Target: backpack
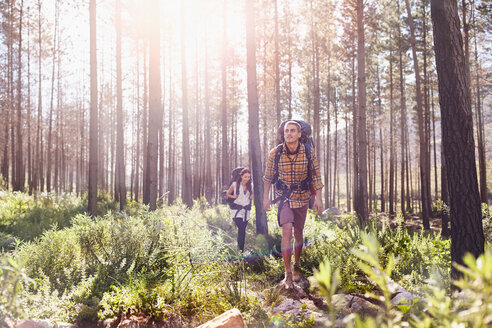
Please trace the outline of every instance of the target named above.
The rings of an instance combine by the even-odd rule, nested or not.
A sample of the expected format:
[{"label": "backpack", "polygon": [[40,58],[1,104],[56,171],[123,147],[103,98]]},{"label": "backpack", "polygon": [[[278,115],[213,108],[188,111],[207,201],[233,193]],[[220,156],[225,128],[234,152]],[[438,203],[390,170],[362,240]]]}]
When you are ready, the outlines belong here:
[{"label": "backpack", "polygon": [[313,148],[314,146],[314,142],[311,136],[312,130],[310,124],[304,121],[300,120],[286,120],[281,123],[277,130],[277,144],[282,144],[285,142],[284,135],[284,128],[286,123],[290,121],[293,121],[297,123],[301,126],[301,132],[302,134],[299,140],[301,143],[306,144],[310,144]]},{"label": "backpack", "polygon": [[276,187],[278,191],[287,188],[279,178],[278,167],[279,160],[282,152],[283,144],[285,142],[284,135],[284,128],[286,123],[290,121],[294,121],[298,123],[301,127],[301,136],[299,140],[305,147],[306,153],[308,160],[308,169],[307,178],[303,181],[296,187],[305,190],[309,190],[313,196],[315,193],[314,189],[311,184],[312,180],[312,171],[314,170],[311,153],[315,146],[311,133],[312,130],[310,124],[304,121],[300,120],[286,120],[281,123],[277,130],[277,143],[274,161],[274,172],[273,183]]}]

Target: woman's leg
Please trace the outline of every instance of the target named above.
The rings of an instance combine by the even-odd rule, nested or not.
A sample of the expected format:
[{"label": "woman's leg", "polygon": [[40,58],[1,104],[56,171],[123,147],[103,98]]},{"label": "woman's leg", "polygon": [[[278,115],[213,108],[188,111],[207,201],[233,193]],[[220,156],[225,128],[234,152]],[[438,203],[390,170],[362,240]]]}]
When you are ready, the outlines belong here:
[{"label": "woman's leg", "polygon": [[238,228],[237,244],[239,249],[239,250],[244,251],[245,238],[247,223],[247,221],[243,221],[243,219],[241,218],[236,218],[235,221],[236,225]]}]

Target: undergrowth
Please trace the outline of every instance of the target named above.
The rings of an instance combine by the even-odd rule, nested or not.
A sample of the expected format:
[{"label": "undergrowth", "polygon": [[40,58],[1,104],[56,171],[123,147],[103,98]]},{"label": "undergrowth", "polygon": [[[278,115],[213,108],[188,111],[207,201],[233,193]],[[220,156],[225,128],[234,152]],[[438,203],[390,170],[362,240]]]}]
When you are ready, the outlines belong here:
[{"label": "undergrowth", "polygon": [[[226,206],[209,206],[204,199],[197,200],[191,210],[179,202],[150,212],[146,206],[131,201],[123,212],[116,212],[108,198],[100,197],[103,216],[92,218],[85,214],[84,200],[70,196],[41,196],[34,200],[23,194],[3,192],[0,208],[2,215],[0,240],[8,245],[0,259],[0,316],[60,319],[64,321],[95,320],[116,317],[123,313],[143,312],[159,320],[178,318],[183,326],[198,325],[233,307],[241,309],[249,326],[310,327],[315,323],[310,319],[297,321],[282,315],[272,315],[271,310],[281,300],[273,288],[283,277],[284,271],[280,253],[281,234],[274,210],[268,213],[269,238],[255,234],[255,214],[253,209],[247,231],[245,252],[241,255],[236,248],[236,230]],[[478,260],[466,259],[465,279],[455,283],[467,291],[466,297],[453,296],[450,289],[450,241],[436,233],[408,232],[400,216],[396,230],[379,218],[373,216],[368,225],[362,229],[353,215],[342,215],[336,218],[321,218],[309,211],[304,235],[305,241],[301,265],[304,276],[315,276],[320,293],[326,296],[330,321],[335,322],[337,310],[330,299],[336,293],[362,293],[376,298],[385,308],[377,318],[354,318],[348,323],[359,327],[398,326],[433,327],[431,318],[441,316],[450,322],[470,323],[473,317],[483,324],[491,321],[486,304],[492,304],[490,297],[492,255],[490,249]],[[426,300],[424,313],[422,303],[398,307],[391,304],[387,287],[388,279],[396,281],[410,291]],[[484,219],[484,231],[490,241],[489,217]],[[466,314],[465,309],[475,312],[464,319],[455,319]],[[32,231],[22,231],[32,224]],[[480,300],[474,303],[470,299]]]}]

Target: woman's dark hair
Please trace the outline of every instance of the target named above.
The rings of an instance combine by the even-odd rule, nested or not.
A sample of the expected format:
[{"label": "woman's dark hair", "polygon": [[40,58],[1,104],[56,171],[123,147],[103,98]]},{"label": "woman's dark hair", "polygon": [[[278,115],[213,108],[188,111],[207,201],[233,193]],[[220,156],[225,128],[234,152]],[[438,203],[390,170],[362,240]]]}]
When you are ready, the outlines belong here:
[{"label": "woman's dark hair", "polygon": [[[240,182],[241,184],[242,177],[244,174],[249,173],[251,176],[251,172],[248,168],[244,168],[243,171],[242,169],[236,180],[237,187],[239,187]],[[247,190],[252,194],[252,179],[251,179],[247,182],[246,186]]]}]

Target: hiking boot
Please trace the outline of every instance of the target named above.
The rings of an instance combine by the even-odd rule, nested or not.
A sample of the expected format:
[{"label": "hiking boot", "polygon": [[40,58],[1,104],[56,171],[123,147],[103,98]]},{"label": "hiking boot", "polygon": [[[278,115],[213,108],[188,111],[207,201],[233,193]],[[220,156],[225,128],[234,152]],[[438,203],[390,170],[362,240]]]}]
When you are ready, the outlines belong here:
[{"label": "hiking boot", "polygon": [[294,282],[298,282],[302,279],[301,268],[299,263],[295,263],[294,265],[293,274],[293,280]]},{"label": "hiking boot", "polygon": [[292,272],[287,273],[286,271],[285,276],[284,283],[287,289],[291,289],[294,288],[293,277]]}]

